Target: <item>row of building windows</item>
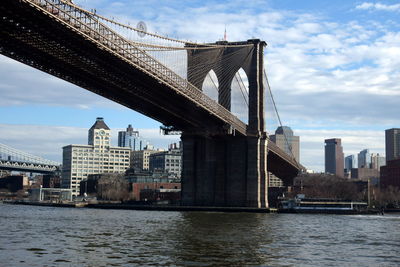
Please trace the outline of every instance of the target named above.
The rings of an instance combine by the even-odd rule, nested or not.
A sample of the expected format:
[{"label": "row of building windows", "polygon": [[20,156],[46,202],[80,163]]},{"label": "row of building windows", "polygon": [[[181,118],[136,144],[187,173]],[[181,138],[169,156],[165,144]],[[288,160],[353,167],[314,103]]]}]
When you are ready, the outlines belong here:
[{"label": "row of building windows", "polygon": [[[114,154],[128,154],[131,152],[128,150],[112,150],[110,151],[109,152],[109,153]],[[93,149],[79,149],[73,148],[75,149],[72,149],[73,154],[76,154],[73,152],[88,152],[93,153]],[[81,155],[83,154],[78,154]]]},{"label": "row of building windows", "polygon": [[84,155],[83,157],[81,156],[78,157],[76,156],[71,157],[74,159],[93,159],[95,156],[95,159],[105,159],[122,158],[130,158],[129,155],[119,155],[111,156],[103,155],[105,156],[101,155],[102,156],[98,155]]},{"label": "row of building windows", "polygon": [[93,164],[98,164],[99,162],[103,164],[108,164],[109,161],[111,165],[114,162],[130,162],[130,160],[128,159],[115,159],[111,160],[105,159],[101,160],[103,159],[85,159],[83,160],[73,160],[73,162],[74,164],[79,163],[90,164],[95,163]]},{"label": "row of building windows", "polygon": [[180,159],[166,159],[166,162],[179,162],[182,160]]},{"label": "row of building windows", "polygon": [[80,173],[78,170],[76,173],[72,173],[71,178],[72,176],[72,180],[75,177],[87,176],[88,173],[92,174],[101,173],[105,172],[106,173],[109,171],[118,172],[122,172],[126,170],[126,168],[104,168],[106,169],[98,170],[86,170],[85,173]]},{"label": "row of building windows", "polygon": [[167,168],[168,166],[175,167],[173,166],[179,167],[182,165],[178,163],[176,164],[172,163],[170,164],[166,163]]}]

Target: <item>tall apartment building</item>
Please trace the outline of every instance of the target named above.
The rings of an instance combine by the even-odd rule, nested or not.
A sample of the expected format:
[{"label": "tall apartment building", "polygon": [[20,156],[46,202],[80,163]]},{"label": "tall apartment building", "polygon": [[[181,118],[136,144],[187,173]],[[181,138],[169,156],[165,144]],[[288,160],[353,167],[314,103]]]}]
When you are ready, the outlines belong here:
[{"label": "tall apartment building", "polygon": [[328,173],[334,174],[340,177],[344,177],[344,158],[343,149],[341,143],[341,139],[335,138],[333,139],[326,139],[325,142],[325,172]]},{"label": "tall apartment building", "polygon": [[400,128],[391,128],[393,129],[389,129],[385,130],[385,146],[386,158],[386,162],[400,158]]},{"label": "tall apartment building", "polygon": [[369,151],[369,149],[364,149],[358,153],[358,168],[370,168],[371,164],[371,155]]},{"label": "tall apartment building", "polygon": [[[292,154],[298,163],[300,160],[300,140],[299,136],[295,136],[291,128],[287,126],[279,126],[276,130],[274,135],[270,135],[270,140],[276,144],[280,148],[292,157]],[[283,186],[282,180],[270,173],[269,176],[269,187],[279,187]]]},{"label": "tall apartment building", "polygon": [[139,136],[139,131],[135,131],[130,123],[125,131],[119,131],[118,134],[118,146],[121,147],[127,147],[131,148],[132,151],[135,151],[142,150],[142,141]]},{"label": "tall apartment building", "polygon": [[177,178],[181,178],[182,164],[182,151],[175,143],[174,146],[168,149],[170,150],[151,154],[149,157],[149,168],[151,172],[157,172],[157,171],[175,174]]},{"label": "tall apartment building", "polygon": [[102,118],[99,117],[94,124],[88,131],[88,145],[76,145],[74,144],[63,147],[62,188],[71,188],[73,196],[78,196],[80,189],[80,181],[87,178],[88,174],[117,173],[123,173],[130,167],[130,158],[131,152],[130,148],[114,147],[111,146],[111,131]]}]

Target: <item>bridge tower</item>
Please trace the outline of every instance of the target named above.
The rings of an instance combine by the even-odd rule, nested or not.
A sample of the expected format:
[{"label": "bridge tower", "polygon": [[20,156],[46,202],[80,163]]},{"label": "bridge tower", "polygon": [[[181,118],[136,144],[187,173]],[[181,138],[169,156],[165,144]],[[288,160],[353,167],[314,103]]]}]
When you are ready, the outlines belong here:
[{"label": "bridge tower", "polygon": [[227,109],[231,111],[231,84],[235,74],[241,68],[245,71],[249,82],[249,116],[246,136],[237,134],[233,128],[228,124],[225,129],[205,130],[194,129],[182,132],[183,154],[182,191],[182,205],[210,206],[252,207],[263,208],[268,207],[268,198],[267,145],[268,139],[265,131],[264,118],[263,52],[266,43],[257,39],[253,39],[246,42],[229,43],[225,42],[216,42],[220,45],[226,43],[226,47],[207,49],[188,49],[188,80],[198,88],[202,88],[203,83],[208,73],[213,69],[218,79],[218,102]]}]

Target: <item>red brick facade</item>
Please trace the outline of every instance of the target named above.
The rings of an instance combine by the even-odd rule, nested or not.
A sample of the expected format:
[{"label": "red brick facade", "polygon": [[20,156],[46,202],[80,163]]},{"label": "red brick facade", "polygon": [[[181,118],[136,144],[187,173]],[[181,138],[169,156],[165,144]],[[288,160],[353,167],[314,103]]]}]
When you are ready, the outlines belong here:
[{"label": "red brick facade", "polygon": [[394,160],[388,161],[386,166],[382,166],[381,169],[380,180],[380,184],[382,188],[385,188],[389,186],[392,186],[400,188],[400,159],[396,159],[398,160]]},{"label": "red brick facade", "polygon": [[131,196],[133,200],[140,201],[140,194],[142,190],[146,189],[150,189],[154,190],[159,189],[181,189],[181,184],[179,183],[161,183],[155,182],[153,183],[131,183],[131,192],[132,196]]}]

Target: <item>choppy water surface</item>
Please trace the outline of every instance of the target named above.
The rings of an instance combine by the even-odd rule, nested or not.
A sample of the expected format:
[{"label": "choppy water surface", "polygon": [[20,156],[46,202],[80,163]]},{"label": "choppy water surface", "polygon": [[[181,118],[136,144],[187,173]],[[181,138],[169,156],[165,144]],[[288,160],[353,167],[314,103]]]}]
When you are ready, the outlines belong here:
[{"label": "choppy water surface", "polygon": [[0,266],[158,266],[307,266],[400,266],[400,214],[388,214],[384,216],[363,216],[272,214],[195,212],[164,212],[148,211],[80,209],[19,206],[0,204]]}]

